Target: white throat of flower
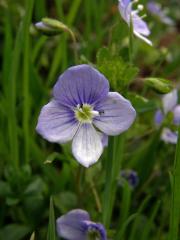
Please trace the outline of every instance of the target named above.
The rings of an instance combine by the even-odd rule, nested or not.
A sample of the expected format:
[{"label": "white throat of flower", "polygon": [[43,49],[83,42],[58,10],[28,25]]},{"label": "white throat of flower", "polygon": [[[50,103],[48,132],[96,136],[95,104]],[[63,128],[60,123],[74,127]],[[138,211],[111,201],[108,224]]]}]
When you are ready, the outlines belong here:
[{"label": "white throat of flower", "polygon": [[89,229],[88,227],[87,240],[101,240],[101,238],[100,234],[97,230],[92,227],[90,227]]},{"label": "white throat of flower", "polygon": [[98,111],[94,111],[92,106],[86,103],[85,103],[81,105],[79,104],[78,104],[74,111],[75,112],[75,116],[78,121],[82,123],[92,123],[93,118],[97,116],[99,116],[99,112]]}]

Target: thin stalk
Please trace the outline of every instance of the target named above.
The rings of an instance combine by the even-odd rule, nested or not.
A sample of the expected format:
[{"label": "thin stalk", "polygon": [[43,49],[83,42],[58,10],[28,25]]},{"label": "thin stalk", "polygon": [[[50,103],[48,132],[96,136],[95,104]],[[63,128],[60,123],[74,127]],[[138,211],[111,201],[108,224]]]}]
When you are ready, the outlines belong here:
[{"label": "thin stalk", "polygon": [[133,61],[133,27],[132,16],[130,19],[129,34],[129,62],[132,63]]},{"label": "thin stalk", "polygon": [[173,174],[172,179],[173,177],[172,192],[171,206],[170,219],[170,226],[168,239],[171,240],[176,240],[180,239],[178,237],[180,233],[179,229],[180,219],[180,189],[179,185],[180,181],[180,128],[179,126],[178,133],[178,140],[176,148],[176,152],[175,157]]},{"label": "thin stalk", "polygon": [[94,197],[97,209],[100,214],[102,212],[102,208],[100,199],[98,193],[96,189],[96,187],[93,180],[91,178],[90,181],[90,186]]}]

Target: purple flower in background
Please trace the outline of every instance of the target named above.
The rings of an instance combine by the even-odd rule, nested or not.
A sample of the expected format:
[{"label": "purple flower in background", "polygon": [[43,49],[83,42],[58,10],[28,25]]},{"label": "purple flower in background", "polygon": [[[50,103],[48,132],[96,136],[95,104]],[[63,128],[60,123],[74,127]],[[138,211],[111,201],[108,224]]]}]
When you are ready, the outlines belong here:
[{"label": "purple flower in background", "polygon": [[146,42],[147,44],[152,45],[152,42],[146,37],[150,35],[150,31],[146,23],[138,14],[143,8],[143,6],[139,4],[137,10],[132,10],[132,5],[137,2],[139,1],[135,0],[133,1],[127,0],[119,0],[119,10],[122,17],[126,23],[130,26],[131,19],[132,19],[133,31],[134,34],[139,38]]},{"label": "purple flower in background", "polygon": [[169,143],[176,144],[178,139],[178,135],[177,132],[174,132],[167,128],[164,128],[161,135],[161,138],[164,142]]},{"label": "purple flower in background", "polygon": [[85,240],[89,239],[100,240],[105,240],[107,239],[106,235],[106,231],[103,225],[99,223],[91,222],[89,214],[85,211],[80,209],[76,209],[71,211],[57,219],[56,223],[58,236],[63,238],[67,240]]},{"label": "purple flower in background", "polygon": [[87,167],[94,163],[98,160],[102,153],[104,145],[107,145],[107,134],[112,136],[120,134],[129,128],[135,119],[136,113],[130,102],[118,93],[116,92],[109,92],[109,84],[107,79],[102,74],[92,67],[88,65],[79,65],[70,68],[63,73],[59,78],[53,89],[53,99],[46,105],[42,108],[36,129],[42,136],[44,138],[51,142],[64,143],[72,140],[72,152],[78,162]]},{"label": "purple flower in background", "polygon": [[[123,170],[120,172],[120,176],[127,181],[132,188],[134,188],[138,185],[139,181],[139,179],[138,175],[136,171],[129,169],[125,169],[127,170]],[[123,181],[121,180],[119,181],[120,185],[123,185]]]},{"label": "purple flower in background", "polygon": [[166,14],[165,10],[162,9],[160,4],[153,1],[150,1],[147,5],[148,10],[154,15],[158,17],[160,20],[162,22],[168,25],[173,25],[174,23],[172,19],[166,15]]},{"label": "purple flower in background", "polygon": [[[163,121],[165,117],[168,113],[172,113],[173,117],[173,124],[178,126],[180,123],[180,106],[178,103],[178,94],[176,89],[171,92],[167,94],[166,93],[162,99],[162,102],[163,108],[161,111],[160,109],[156,111],[155,116],[155,122],[159,127]],[[177,132],[174,132],[172,131],[168,128],[164,128],[162,132],[161,139],[167,143],[171,143],[176,144],[177,142],[178,137]]]}]

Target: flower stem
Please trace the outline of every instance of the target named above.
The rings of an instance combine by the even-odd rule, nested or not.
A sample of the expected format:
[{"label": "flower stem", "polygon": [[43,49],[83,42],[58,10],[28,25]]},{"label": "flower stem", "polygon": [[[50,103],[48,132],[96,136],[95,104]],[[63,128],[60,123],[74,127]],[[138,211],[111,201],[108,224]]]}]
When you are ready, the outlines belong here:
[{"label": "flower stem", "polygon": [[179,185],[180,179],[180,128],[179,126],[178,137],[178,142],[176,148],[176,152],[174,166],[173,174],[172,179],[173,180],[172,187],[172,196],[171,205],[170,222],[169,236],[168,240],[177,240],[179,235],[179,228],[178,228],[180,221],[180,189]]},{"label": "flower stem", "polygon": [[129,35],[129,62],[132,63],[133,61],[133,27],[132,16],[130,20]]},{"label": "flower stem", "polygon": [[114,203],[116,192],[117,184],[117,180],[120,170],[122,162],[123,156],[124,140],[124,136],[122,135],[117,137],[112,137],[110,140],[108,151],[108,157],[106,160],[106,167],[105,165],[106,176],[105,189],[103,199],[103,222],[106,228],[108,229],[111,221],[111,219]]},{"label": "flower stem", "polygon": [[92,192],[93,193],[97,208],[98,212],[102,213],[100,212],[102,212],[102,208],[100,199],[97,191],[93,180],[91,178],[90,180],[90,185]]}]

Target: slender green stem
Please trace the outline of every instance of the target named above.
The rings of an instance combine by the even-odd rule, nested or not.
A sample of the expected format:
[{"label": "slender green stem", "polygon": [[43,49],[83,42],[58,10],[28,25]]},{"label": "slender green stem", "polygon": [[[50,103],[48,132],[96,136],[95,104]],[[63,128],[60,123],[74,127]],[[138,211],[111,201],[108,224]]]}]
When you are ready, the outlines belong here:
[{"label": "slender green stem", "polygon": [[180,219],[180,185],[179,187],[180,179],[180,128],[179,126],[178,135],[178,142],[176,147],[176,151],[175,158],[173,174],[172,195],[171,205],[170,220],[169,238],[167,239],[172,240],[176,240],[180,239],[178,237],[180,233],[179,229]]},{"label": "slender green stem", "polygon": [[132,17],[131,17],[129,29],[129,62],[132,63],[133,61],[133,28]]}]

